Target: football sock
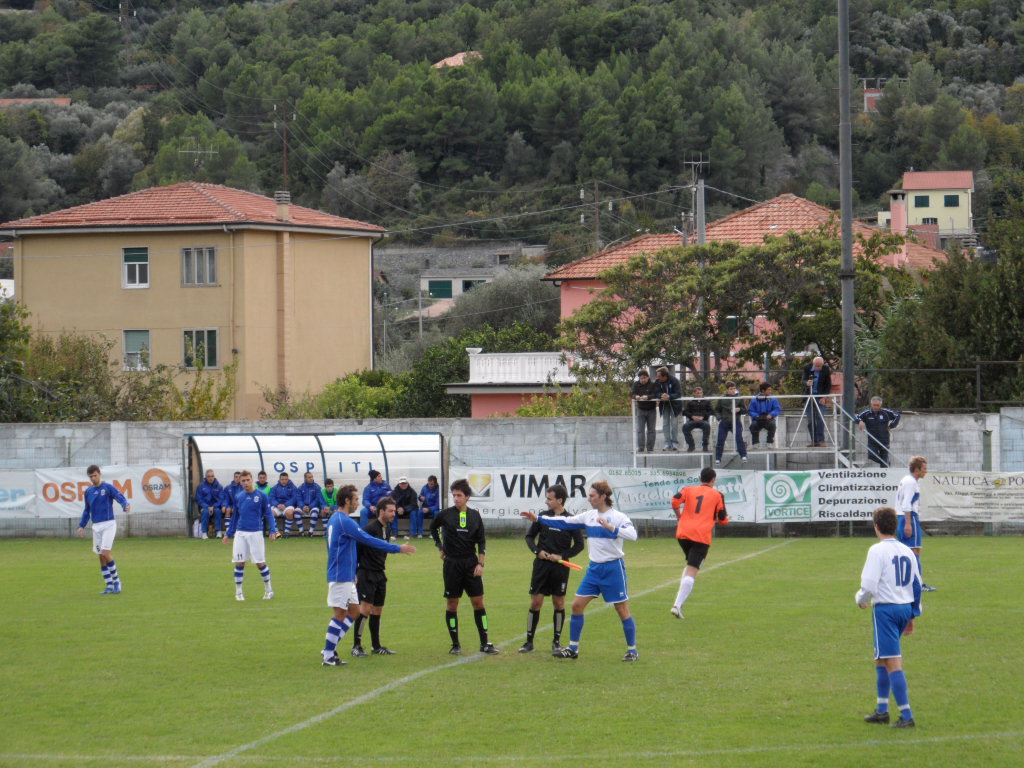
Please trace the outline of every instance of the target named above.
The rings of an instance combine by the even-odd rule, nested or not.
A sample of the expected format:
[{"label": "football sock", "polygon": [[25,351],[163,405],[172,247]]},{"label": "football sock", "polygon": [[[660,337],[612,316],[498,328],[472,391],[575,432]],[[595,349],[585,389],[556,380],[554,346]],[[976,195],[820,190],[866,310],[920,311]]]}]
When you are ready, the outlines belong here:
[{"label": "football sock", "polygon": [[380,624],[381,616],[377,614],[371,614],[368,621],[370,630],[372,647],[375,649],[381,647],[380,638]]},{"label": "football sock", "polygon": [[107,565],[108,571],[112,584],[116,584],[120,581],[117,569],[116,564],[112,559]]},{"label": "football sock", "polygon": [[539,623],[540,611],[530,610],[528,613],[526,641],[532,643],[538,623]]},{"label": "football sock", "polygon": [[113,581],[110,573],[109,564],[105,564],[101,563],[101,573],[107,586],[109,587],[113,585]]},{"label": "football sock", "polygon": [[478,631],[481,645],[485,645],[489,642],[488,637],[488,625],[486,611],[485,609],[474,609],[474,618]]},{"label": "football sock", "polygon": [[269,567],[265,563],[259,570],[267,591],[272,590],[271,579],[271,573]]},{"label": "football sock", "polygon": [[285,520],[284,532],[288,535],[291,531],[293,526],[293,522],[294,522],[292,517],[286,517]]},{"label": "football sock", "polygon": [[636,646],[636,623],[631,615],[629,618],[622,620],[623,629],[628,649],[631,650],[635,650]]},{"label": "football sock", "polygon": [[580,642],[584,624],[584,614],[573,614],[570,616],[570,648],[577,650]]},{"label": "football sock", "polygon": [[353,626],[353,647],[360,646],[362,645],[362,633],[365,617],[361,614],[359,614],[356,619]]},{"label": "football sock", "polygon": [[310,515],[310,531],[311,533],[315,531],[318,519],[319,519],[318,510],[311,510]]},{"label": "football sock", "polygon": [[904,673],[901,669],[889,674],[893,696],[900,711],[901,719],[907,720],[912,718],[907,681]]},{"label": "football sock", "polygon": [[459,645],[458,624],[458,616],[456,611],[445,611],[445,617],[446,625],[450,635],[452,644],[455,645]]},{"label": "football sock", "polygon": [[553,641],[559,643],[564,625],[565,617],[565,613],[564,608],[560,610],[555,610],[553,614],[553,627],[554,631],[553,636]]},{"label": "football sock", "polygon": [[890,693],[890,679],[889,674],[884,666],[876,666],[877,705],[877,711],[880,713],[887,713]]},{"label": "football sock", "polygon": [[244,565],[240,564],[236,564],[234,570],[234,576],[236,591],[241,591],[242,589],[244,578]]},{"label": "football sock", "polygon": [[325,658],[329,658],[335,654],[337,646],[341,639],[352,626],[352,621],[346,616],[340,623],[336,618],[332,618],[327,628],[325,646],[323,653]]},{"label": "football sock", "polygon": [[688,598],[692,591],[696,580],[691,576],[684,574],[681,579],[679,589],[675,601],[675,605],[677,608],[681,608]]}]

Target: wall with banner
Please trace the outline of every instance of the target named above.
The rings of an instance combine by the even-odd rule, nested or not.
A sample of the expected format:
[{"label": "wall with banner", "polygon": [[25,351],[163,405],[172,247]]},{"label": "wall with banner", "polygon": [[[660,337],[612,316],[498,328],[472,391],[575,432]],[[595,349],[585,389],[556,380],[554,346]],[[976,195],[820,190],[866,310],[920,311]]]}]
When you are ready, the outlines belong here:
[{"label": "wall with banner", "polygon": [[[735,471],[719,469],[716,486],[723,494],[731,521],[746,523],[869,521],[875,508],[894,504],[899,481],[907,472],[902,469],[835,469],[795,472]],[[466,477],[473,491],[471,503],[486,519],[517,518],[522,510],[543,511],[546,488],[561,483],[570,492],[566,507],[572,514],[588,509],[587,494],[590,484],[601,479],[612,485],[616,507],[635,519],[675,519],[670,504],[672,495],[682,487],[699,483],[699,471],[647,469],[473,467],[451,470],[451,478]],[[977,522],[1024,521],[1024,473],[930,473],[921,482],[922,495],[921,518],[927,521],[960,520]]]}]

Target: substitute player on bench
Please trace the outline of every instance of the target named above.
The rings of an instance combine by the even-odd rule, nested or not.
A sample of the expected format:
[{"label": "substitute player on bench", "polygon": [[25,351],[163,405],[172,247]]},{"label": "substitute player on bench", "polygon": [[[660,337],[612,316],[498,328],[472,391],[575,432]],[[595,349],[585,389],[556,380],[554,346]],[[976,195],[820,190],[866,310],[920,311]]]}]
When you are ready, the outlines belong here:
[{"label": "substitute player on bench", "polygon": [[674,495],[671,502],[673,510],[678,518],[676,536],[686,558],[686,565],[683,571],[678,592],[670,611],[676,618],[683,618],[682,607],[691,593],[699,570],[709,551],[716,522],[723,525],[729,522],[722,494],[714,488],[717,474],[713,468],[705,466],[700,475],[701,485],[687,486]]},{"label": "substitute player on bench", "polygon": [[[565,616],[565,596],[570,569],[558,561],[569,560],[584,549],[582,530],[562,531],[548,527],[534,521],[525,535],[526,544],[534,555],[531,583],[530,587],[531,603],[528,616],[526,641],[519,650],[520,654],[534,651],[533,641],[545,595],[550,595],[554,610],[552,652],[558,652]],[[564,517],[568,515],[564,506],[569,494],[564,486],[557,484],[546,490],[546,504],[551,516]]]}]

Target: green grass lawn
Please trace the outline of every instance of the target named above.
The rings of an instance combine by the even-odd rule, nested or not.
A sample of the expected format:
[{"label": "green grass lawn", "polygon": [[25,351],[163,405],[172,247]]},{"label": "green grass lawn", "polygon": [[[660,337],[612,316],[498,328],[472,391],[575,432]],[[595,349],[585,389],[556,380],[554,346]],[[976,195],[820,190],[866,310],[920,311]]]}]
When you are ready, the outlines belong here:
[{"label": "green grass lawn", "polygon": [[[861,722],[875,700],[870,615],[852,602],[870,539],[726,539],[716,542],[680,622],[668,614],[683,562],[674,539],[648,539],[626,546],[632,607],[638,626],[639,663],[624,665],[622,627],[612,609],[595,600],[588,611],[579,660],[556,660],[549,655],[551,607],[544,606],[535,654],[519,655],[527,613],[530,555],[520,539],[491,541],[485,580],[492,641],[503,649],[497,657],[449,657],[439,559],[427,540],[413,557],[391,556],[388,603],[382,625],[383,641],[400,655],[352,660],[347,637],[339,648],[349,665],[323,669],[318,661],[328,617],[323,540],[290,539],[267,545],[276,598],[265,602],[257,571],[247,567],[247,602],[235,602],[229,549],[218,541],[120,539],[114,550],[126,592],[101,597],[102,580],[88,541],[0,540],[5,583],[0,602],[0,766],[225,766],[322,764],[524,766],[867,766],[1015,766],[1024,760],[1023,541],[1011,538],[929,538],[925,544],[925,574],[940,591],[927,595],[925,614],[903,649],[917,729],[898,731]],[[460,612],[463,647],[475,651],[476,633],[467,599]]]}]

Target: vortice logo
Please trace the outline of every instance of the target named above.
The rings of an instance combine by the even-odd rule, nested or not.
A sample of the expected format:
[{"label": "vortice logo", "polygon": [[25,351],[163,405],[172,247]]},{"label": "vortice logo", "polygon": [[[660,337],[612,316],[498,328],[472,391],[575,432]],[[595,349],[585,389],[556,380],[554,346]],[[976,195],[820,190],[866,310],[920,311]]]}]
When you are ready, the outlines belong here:
[{"label": "vortice logo", "polygon": [[791,473],[767,473],[763,475],[766,518],[776,520],[797,519],[810,520],[812,515],[812,494],[813,486],[811,472],[793,472]]}]

